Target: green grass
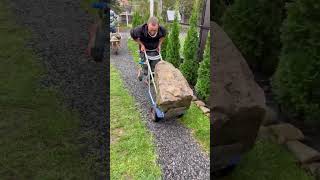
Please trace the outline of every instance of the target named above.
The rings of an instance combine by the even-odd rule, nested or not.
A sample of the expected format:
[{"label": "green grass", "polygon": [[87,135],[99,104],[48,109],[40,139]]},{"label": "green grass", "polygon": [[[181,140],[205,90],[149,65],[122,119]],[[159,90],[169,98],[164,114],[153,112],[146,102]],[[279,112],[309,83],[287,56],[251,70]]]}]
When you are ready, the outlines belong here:
[{"label": "green grass", "polygon": [[204,150],[205,152],[209,154],[210,150],[210,122],[209,118],[205,115],[203,113],[193,102],[187,112],[180,120],[186,127],[192,130],[192,133],[195,138],[200,144]]},{"label": "green grass", "polygon": [[77,140],[78,139],[79,121],[76,113],[66,110],[61,104],[60,97],[54,90],[41,88],[39,84],[41,76],[45,73],[42,66],[36,62],[38,62],[37,58],[30,49],[25,48],[25,41],[32,35],[24,29],[19,27],[13,23],[14,19],[10,12],[6,7],[4,1],[0,1],[0,92],[0,175],[1,179],[17,179],[21,180],[26,179],[92,179],[92,174],[89,170],[89,163],[90,159],[82,159],[80,152],[80,146]]},{"label": "green grass", "polygon": [[139,63],[139,59],[140,59],[138,51],[139,49],[139,45],[131,38],[129,38],[128,41],[127,46],[128,44],[128,49],[132,56],[135,63],[136,61],[137,65]]},{"label": "green grass", "polygon": [[111,142],[110,149],[111,179],[161,179],[161,171],[159,166],[157,163],[157,157],[153,143],[153,138],[150,133],[146,129],[145,124],[141,119],[141,115],[135,105],[135,102],[133,98],[124,87],[119,74],[115,68],[111,65],[110,72],[110,109],[110,120]]},{"label": "green grass", "polygon": [[293,156],[282,146],[265,141],[258,140],[256,144],[252,150],[243,158],[240,164],[231,175],[222,179],[223,180],[314,180],[314,178],[306,173],[303,169],[299,167],[295,164]]}]

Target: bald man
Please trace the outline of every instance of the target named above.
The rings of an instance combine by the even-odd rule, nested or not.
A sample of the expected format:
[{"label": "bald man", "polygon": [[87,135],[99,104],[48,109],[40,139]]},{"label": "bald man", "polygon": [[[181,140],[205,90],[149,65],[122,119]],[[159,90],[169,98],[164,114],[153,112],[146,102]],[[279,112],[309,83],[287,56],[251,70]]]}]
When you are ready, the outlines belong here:
[{"label": "bald man", "polygon": [[[159,20],[155,17],[150,17],[147,23],[144,24],[136,27],[136,28],[131,29],[130,34],[133,39],[139,44],[140,56],[140,58],[144,61],[145,61],[144,52],[147,50],[152,50],[156,49],[159,53],[160,52],[163,41],[167,33],[166,29],[163,26],[159,25]],[[141,71],[140,69],[139,72],[138,77],[140,81],[142,80],[142,76]],[[147,72],[147,66],[144,66],[144,73],[146,76]],[[154,63],[150,62],[152,69],[155,67],[156,62]]]}]

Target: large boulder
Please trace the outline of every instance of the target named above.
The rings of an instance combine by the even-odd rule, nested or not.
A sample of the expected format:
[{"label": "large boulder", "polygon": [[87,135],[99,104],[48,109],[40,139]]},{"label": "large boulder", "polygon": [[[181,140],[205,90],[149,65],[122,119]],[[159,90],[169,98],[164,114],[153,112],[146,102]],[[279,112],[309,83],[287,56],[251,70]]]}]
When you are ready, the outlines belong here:
[{"label": "large boulder", "polygon": [[[216,157],[214,160],[217,164],[232,156],[229,154],[224,156],[223,149],[215,153],[215,148],[227,146],[232,147],[232,144],[242,144],[241,148],[233,152],[235,157],[251,149],[254,144],[259,128],[264,117],[266,106],[264,92],[254,80],[254,77],[245,60],[230,38],[227,35],[215,22],[211,22],[212,35],[211,46],[212,50],[211,81],[211,93],[209,103],[210,111],[213,115],[211,121],[213,132],[212,150]],[[214,163],[213,169],[217,168]]]},{"label": "large boulder", "polygon": [[189,85],[187,81],[184,77],[181,72],[170,63],[165,61],[159,61],[155,67],[155,83],[157,90],[157,95],[156,100],[157,104],[163,112],[165,112],[167,117],[171,117],[178,116],[184,113],[190,106],[191,102],[193,98],[193,92]]}]

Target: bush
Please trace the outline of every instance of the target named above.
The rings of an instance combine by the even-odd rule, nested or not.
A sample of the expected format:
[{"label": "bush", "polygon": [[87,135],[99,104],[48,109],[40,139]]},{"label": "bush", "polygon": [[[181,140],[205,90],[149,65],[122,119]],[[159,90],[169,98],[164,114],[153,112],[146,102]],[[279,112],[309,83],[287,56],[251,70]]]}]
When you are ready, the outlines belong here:
[{"label": "bush", "polygon": [[222,18],[228,6],[230,6],[233,2],[233,0],[218,0],[214,2],[212,6],[213,6],[213,10],[212,11],[216,13],[211,13],[211,20],[215,21],[216,23],[221,24]]},{"label": "bush", "polygon": [[196,84],[197,76],[198,64],[199,62],[197,58],[199,39],[197,30],[198,10],[198,1],[196,1],[193,10],[190,20],[189,25],[190,23],[190,27],[187,33],[187,35],[183,48],[184,62],[180,65],[180,69],[182,73],[187,80],[191,85],[195,85]]},{"label": "bush", "polygon": [[282,31],[281,38],[283,45],[281,52],[280,61],[272,83],[278,102],[288,109],[292,109],[296,115],[303,115],[308,120],[315,120],[320,118],[320,76],[319,72],[320,66],[320,25],[319,21],[320,17],[320,1],[316,0],[297,0],[288,7],[288,15],[282,26],[281,33]]},{"label": "bush", "polygon": [[[161,55],[164,60],[166,60],[167,56],[167,49],[168,39],[168,35],[167,35],[164,40],[161,46]],[[169,31],[168,27],[166,25],[162,25],[167,29],[165,30]]]},{"label": "bush", "polygon": [[[169,34],[167,34],[161,46],[161,54],[163,59],[166,60],[166,52],[168,39],[168,35]],[[157,16],[158,19],[161,26],[163,26],[167,31],[167,33],[169,33],[168,25],[167,24],[162,17],[163,16]]]},{"label": "bush", "polygon": [[283,20],[284,0],[236,0],[226,11],[222,19],[223,28],[227,33],[242,53],[247,61],[251,69],[255,72],[260,72],[269,77],[274,73],[278,62],[278,57],[281,49],[280,36],[279,37],[281,24]]},{"label": "bush", "polygon": [[134,28],[144,23],[140,20],[142,20],[142,17],[137,11],[133,13],[132,22],[132,27]]},{"label": "bush", "polygon": [[179,33],[180,29],[178,20],[177,11],[175,17],[175,18],[173,23],[171,27],[171,31],[170,32],[168,41],[167,48],[166,60],[171,63],[176,67],[178,68],[179,67],[181,63],[180,54],[180,48]]},{"label": "bush", "polygon": [[195,88],[197,94],[200,98],[205,100],[206,101],[207,101],[210,94],[210,53],[210,35],[209,35],[206,43],[206,47],[204,53],[204,58],[202,62],[200,63],[198,71],[198,77],[197,82]]}]

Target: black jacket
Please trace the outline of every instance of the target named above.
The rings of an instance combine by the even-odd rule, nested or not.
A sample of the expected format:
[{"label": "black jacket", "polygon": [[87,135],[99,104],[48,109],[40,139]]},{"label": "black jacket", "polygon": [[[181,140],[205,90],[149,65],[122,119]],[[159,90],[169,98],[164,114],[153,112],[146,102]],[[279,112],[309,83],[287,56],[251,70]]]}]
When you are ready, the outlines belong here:
[{"label": "black jacket", "polygon": [[144,45],[146,49],[156,49],[159,43],[160,38],[165,37],[167,33],[165,28],[163,26],[159,26],[159,28],[157,36],[153,38],[148,34],[147,25],[148,24],[144,24],[132,29],[131,28],[130,34],[133,39],[135,39],[139,38],[140,40]]}]

